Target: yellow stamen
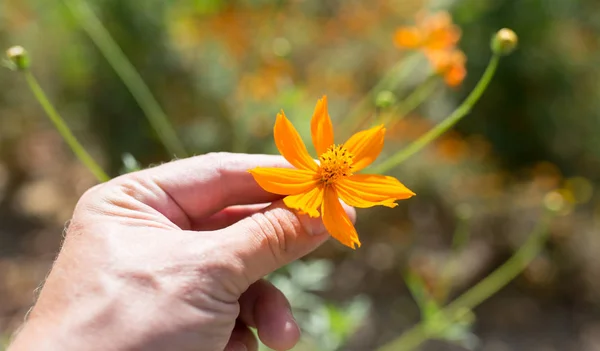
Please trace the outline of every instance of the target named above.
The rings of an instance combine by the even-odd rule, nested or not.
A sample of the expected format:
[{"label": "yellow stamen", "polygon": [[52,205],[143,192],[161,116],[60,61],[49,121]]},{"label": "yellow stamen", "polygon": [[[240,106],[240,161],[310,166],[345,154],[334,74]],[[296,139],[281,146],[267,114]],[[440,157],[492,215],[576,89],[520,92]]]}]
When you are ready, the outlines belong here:
[{"label": "yellow stamen", "polygon": [[332,145],[324,153],[319,156],[320,162],[320,166],[317,175],[321,182],[327,185],[333,184],[342,177],[344,177],[352,175],[351,169],[353,161],[353,155],[342,145]]}]

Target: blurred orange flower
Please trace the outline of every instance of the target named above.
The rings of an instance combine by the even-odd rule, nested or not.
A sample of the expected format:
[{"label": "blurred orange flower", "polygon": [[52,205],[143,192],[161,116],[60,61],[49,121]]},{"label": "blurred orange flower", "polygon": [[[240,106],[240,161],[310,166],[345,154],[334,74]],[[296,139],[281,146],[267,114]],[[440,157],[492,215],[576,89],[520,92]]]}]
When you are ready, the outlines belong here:
[{"label": "blurred orange flower", "polygon": [[461,36],[461,30],[457,26],[453,24],[451,17],[447,12],[440,12],[435,14],[427,16],[423,14],[417,14],[416,25],[412,27],[402,27],[398,28],[394,36],[394,42],[397,47],[411,49],[419,49],[423,51],[437,73],[443,76],[446,82],[450,86],[458,86],[464,79],[466,75],[466,57],[462,51],[456,48],[456,46]]},{"label": "blurred orange flower", "polygon": [[254,72],[247,73],[241,76],[236,93],[240,99],[249,98],[259,101],[264,101],[270,99],[275,95],[287,84],[291,84],[293,77],[293,67],[287,60],[274,60],[264,63]]},{"label": "blurred orange flower", "polygon": [[344,210],[338,198],[350,206],[365,208],[380,205],[392,208],[398,205],[394,201],[413,197],[414,193],[393,177],[378,175],[353,174],[370,165],[377,157],[383,148],[385,128],[381,125],[355,134],[343,144],[335,145],[332,123],[327,110],[327,100],[325,95],[317,104],[311,122],[311,133],[314,146],[319,156],[318,164],[308,153],[305,145],[294,127],[281,110],[277,117],[274,128],[274,137],[277,148],[289,163],[297,169],[271,168],[256,168],[249,171],[257,182],[264,190],[281,195],[287,195],[283,200],[287,206],[315,218],[321,216],[325,227],[332,236],[343,244],[354,249],[356,245],[360,246],[357,232]]},{"label": "blurred orange flower", "polygon": [[461,30],[457,26],[453,24],[451,17],[447,12],[439,12],[435,14],[427,16],[421,13],[417,15],[416,26],[412,27],[402,27],[398,28],[395,34],[394,41],[397,46],[401,48],[417,49],[420,48],[426,51],[435,51],[451,49],[458,43],[461,35]]},{"label": "blurred orange flower", "polygon": [[437,73],[444,77],[445,83],[452,87],[459,86],[466,76],[466,70],[465,65],[466,61],[466,57],[462,51],[457,49],[444,51],[430,51],[425,53]]}]

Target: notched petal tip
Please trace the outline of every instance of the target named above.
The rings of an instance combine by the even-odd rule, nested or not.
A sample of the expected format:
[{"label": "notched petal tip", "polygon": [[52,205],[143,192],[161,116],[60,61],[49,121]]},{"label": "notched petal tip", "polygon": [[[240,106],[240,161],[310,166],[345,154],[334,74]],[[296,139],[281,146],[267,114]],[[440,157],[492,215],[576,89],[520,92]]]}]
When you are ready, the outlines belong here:
[{"label": "notched petal tip", "polygon": [[344,241],[340,241],[342,244],[354,250],[361,247],[361,243],[359,239],[358,235],[355,231],[352,235],[348,235],[345,239]]},{"label": "notched petal tip", "polygon": [[380,135],[382,139],[383,137],[384,139],[387,130],[385,126],[382,124],[375,127],[373,128],[377,128],[376,131],[377,135]]},{"label": "notched petal tip", "polygon": [[357,235],[350,235],[342,236],[338,234],[336,235],[332,233],[330,233],[331,236],[338,241],[343,245],[355,250],[361,246],[361,242],[359,240]]},{"label": "notched petal tip", "polygon": [[323,201],[323,189],[318,186],[314,186],[309,191],[295,195],[291,195],[284,198],[284,203],[288,208],[294,209],[310,216],[310,217],[317,218],[320,216],[319,211]]},{"label": "notched petal tip", "polygon": [[396,201],[410,198],[416,194],[407,188],[395,178],[389,176],[361,174],[355,174],[337,183],[335,187],[339,197],[346,203],[352,206],[360,208],[366,208],[380,205],[392,208],[398,205]]},{"label": "notched petal tip", "polygon": [[346,246],[354,250],[361,247],[361,243],[358,238],[357,236],[355,237],[347,238],[347,240],[346,241],[342,241],[338,239],[338,241],[345,246]]},{"label": "notched petal tip", "polygon": [[292,124],[291,123],[291,122],[287,117],[283,109],[282,109],[277,113],[276,118],[274,129],[276,128],[278,124],[281,125],[282,123],[283,122]]},{"label": "notched petal tip", "polygon": [[403,192],[406,197],[405,197],[406,199],[411,197],[416,196],[416,193],[414,192],[410,189],[405,186],[405,185],[398,181],[401,186],[402,186],[403,190]]},{"label": "notched petal tip", "polygon": [[285,205],[289,208],[295,210],[298,214],[302,215],[306,215],[312,218],[319,218],[320,214],[318,210],[313,209],[309,209],[305,207],[301,206],[298,206],[296,202],[287,198],[289,198],[289,196],[283,199]]},{"label": "notched petal tip", "polygon": [[316,210],[307,212],[302,210],[303,209],[294,209],[296,210],[298,214],[302,215],[306,215],[312,218],[319,218],[320,216],[319,212],[317,211]]},{"label": "notched petal tip", "polygon": [[323,220],[323,223],[330,235],[344,245],[354,249],[356,244],[360,247],[360,243],[356,229],[345,211],[334,188],[328,188],[325,192],[321,212]]}]

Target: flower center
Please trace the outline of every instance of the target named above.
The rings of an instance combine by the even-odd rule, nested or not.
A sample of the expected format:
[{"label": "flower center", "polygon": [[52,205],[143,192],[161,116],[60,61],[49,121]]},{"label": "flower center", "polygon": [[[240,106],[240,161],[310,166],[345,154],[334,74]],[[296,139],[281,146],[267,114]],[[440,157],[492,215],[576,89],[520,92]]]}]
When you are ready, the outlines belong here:
[{"label": "flower center", "polygon": [[324,153],[319,156],[320,164],[318,175],[322,183],[326,185],[333,184],[342,177],[351,176],[351,169],[353,161],[353,155],[345,148],[341,145],[332,145]]}]

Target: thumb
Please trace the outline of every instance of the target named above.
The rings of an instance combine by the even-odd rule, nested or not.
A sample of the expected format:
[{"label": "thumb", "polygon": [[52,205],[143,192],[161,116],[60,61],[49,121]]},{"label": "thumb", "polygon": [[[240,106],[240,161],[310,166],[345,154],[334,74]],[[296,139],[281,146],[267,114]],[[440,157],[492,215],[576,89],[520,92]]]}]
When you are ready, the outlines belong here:
[{"label": "thumb", "polygon": [[[327,240],[329,236],[321,218],[312,218],[307,215],[299,214],[285,206],[282,201],[277,201],[265,209],[246,218],[223,230],[227,236],[233,255],[243,263],[244,273],[249,279],[249,285],[266,275],[291,262],[308,254]],[[345,210],[351,221],[355,222],[355,210],[351,207],[344,205]]]}]

